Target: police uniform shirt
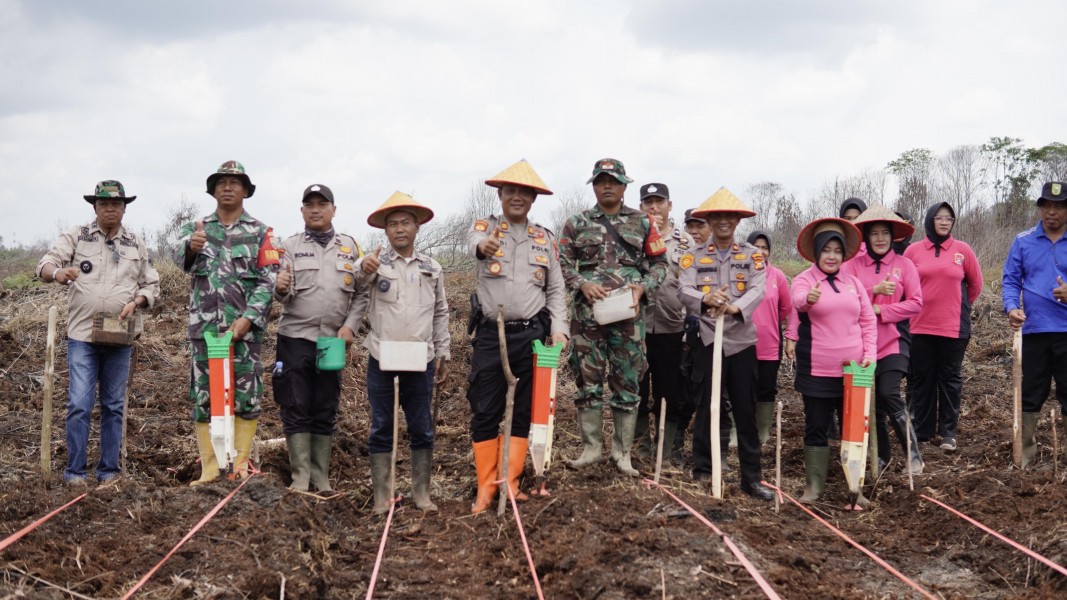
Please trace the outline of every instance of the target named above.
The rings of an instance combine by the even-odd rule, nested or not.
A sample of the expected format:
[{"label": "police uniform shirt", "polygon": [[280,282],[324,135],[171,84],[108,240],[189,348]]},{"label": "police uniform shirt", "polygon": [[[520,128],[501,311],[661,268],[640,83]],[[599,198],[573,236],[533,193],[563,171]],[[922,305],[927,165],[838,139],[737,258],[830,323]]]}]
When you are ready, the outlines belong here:
[{"label": "police uniform shirt", "polygon": [[379,257],[381,264],[374,274],[366,274],[360,267],[364,258],[358,259],[355,270],[360,284],[368,286],[370,293],[369,318],[371,329],[364,342],[364,346],[377,361],[379,357],[380,341],[420,341],[427,344],[427,363],[436,358],[450,361],[450,334],[448,328],[449,309],[445,295],[442,266],[436,261],[416,251],[411,258],[400,257],[392,247],[382,249]]},{"label": "police uniform shirt", "polygon": [[364,285],[357,285],[355,263],[363,255],[352,236],[338,233],[324,248],[304,231],[290,237],[283,242],[283,269],[292,268],[293,278],[287,293],[274,295],[284,306],[278,330],[280,335],[314,341],[319,337],[336,337],[340,328],[346,326],[356,333],[370,300],[369,289]]},{"label": "police uniform shirt", "polygon": [[[477,293],[484,315],[495,319],[498,305],[503,305],[505,321],[532,319],[547,305],[551,320],[551,333],[567,334],[569,330],[563,278],[553,236],[550,231],[538,224],[529,222],[523,226],[512,225],[502,217],[492,216],[474,222],[467,232],[468,249],[477,262]],[[495,256],[478,257],[477,244],[491,236],[499,226],[498,239],[501,245]]]},{"label": "police uniform shirt", "polygon": [[[109,245],[105,235],[95,220],[87,225],[73,228],[61,234],[53,246],[38,263],[35,273],[40,276],[45,265],[50,264],[57,268],[73,267],[78,270],[78,277],[69,285],[67,337],[78,341],[91,342],[93,319],[98,312],[118,316],[126,304],[139,295],[145,296],[150,308],[159,293],[159,276],[149,260],[147,248],[139,236],[121,226]],[[138,334],[143,330],[140,312],[135,314],[135,329]]]},{"label": "police uniform shirt", "polygon": [[668,273],[662,283],[649,297],[645,320],[647,332],[651,334],[668,333],[677,333],[682,331],[685,317],[685,308],[678,297],[680,262],[683,256],[691,253],[696,245],[692,237],[681,229],[674,227],[673,221],[669,221],[670,234],[664,236],[667,249]]},{"label": "police uniform shirt", "polygon": [[700,315],[700,339],[706,347],[714,342],[715,318],[706,313],[702,301],[704,294],[728,286],[729,303],[739,308],[741,312],[735,315],[726,314],[724,318],[723,349],[724,356],[730,356],[756,344],[757,334],[751,317],[763,299],[766,279],[766,263],[756,247],[747,243],[734,243],[725,257],[721,256],[712,241],[705,245],[696,247],[691,254],[684,255],[680,260],[681,275],[678,296],[689,314]]}]

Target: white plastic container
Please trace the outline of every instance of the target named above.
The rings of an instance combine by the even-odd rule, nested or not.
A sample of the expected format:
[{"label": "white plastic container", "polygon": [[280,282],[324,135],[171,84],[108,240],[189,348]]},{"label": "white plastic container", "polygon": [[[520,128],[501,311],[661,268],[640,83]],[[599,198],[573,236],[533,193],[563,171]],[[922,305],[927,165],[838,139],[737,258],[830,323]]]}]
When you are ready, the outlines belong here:
[{"label": "white plastic container", "polygon": [[381,340],[379,344],[379,367],[381,371],[425,372],[428,364],[427,356],[428,350],[427,344],[423,342],[415,342],[387,341]]},{"label": "white plastic container", "polygon": [[593,306],[594,318],[598,324],[604,325],[635,318],[638,312],[633,306],[633,294],[630,288],[624,287],[613,290],[609,293],[608,297],[594,302]]}]

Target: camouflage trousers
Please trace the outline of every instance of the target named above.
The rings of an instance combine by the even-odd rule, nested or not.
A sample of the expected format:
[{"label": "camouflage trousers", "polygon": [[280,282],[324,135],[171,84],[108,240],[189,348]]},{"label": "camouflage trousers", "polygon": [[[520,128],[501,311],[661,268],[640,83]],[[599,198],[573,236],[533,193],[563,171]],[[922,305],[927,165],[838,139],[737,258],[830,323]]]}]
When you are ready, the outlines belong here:
[{"label": "camouflage trousers", "polygon": [[[253,419],[258,417],[261,410],[260,406],[263,389],[263,368],[260,358],[261,346],[260,342],[238,341],[233,344],[234,387],[234,413],[244,419]],[[195,421],[207,423],[210,419],[210,392],[209,365],[206,342],[202,339],[190,339],[192,356],[189,398],[193,405],[193,416]]]},{"label": "camouflage trousers", "polygon": [[639,380],[647,368],[644,320],[639,318],[600,326],[594,321],[571,321],[570,366],[575,375],[578,391],[576,406],[580,409],[595,409],[603,407],[603,395],[605,381],[612,392],[607,402],[612,408],[635,409],[639,401]]}]

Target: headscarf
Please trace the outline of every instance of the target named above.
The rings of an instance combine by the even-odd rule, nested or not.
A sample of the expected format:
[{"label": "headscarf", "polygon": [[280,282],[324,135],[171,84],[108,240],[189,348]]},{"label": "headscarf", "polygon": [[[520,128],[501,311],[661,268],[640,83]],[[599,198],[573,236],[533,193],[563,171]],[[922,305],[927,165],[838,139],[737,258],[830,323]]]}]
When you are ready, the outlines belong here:
[{"label": "headscarf", "polygon": [[867,204],[862,200],[856,197],[850,197],[842,202],[839,209],[839,218],[844,218],[845,212],[850,208],[854,207],[858,209],[860,213],[861,213],[867,210]]},{"label": "headscarf", "polygon": [[927,211],[924,222],[924,228],[926,233],[926,237],[939,249],[947,240],[951,238],[951,231],[954,226],[954,222],[950,227],[949,234],[945,236],[938,235],[934,227],[934,218],[937,212],[943,207],[947,208],[954,219],[956,214],[950,204],[946,202],[942,202],[931,206]]},{"label": "headscarf", "polygon": [[746,242],[750,244],[754,244],[756,240],[762,237],[766,241],[769,252],[772,248],[770,237],[766,233],[760,230],[755,230],[747,236]]},{"label": "headscarf", "polygon": [[845,241],[842,235],[836,231],[823,231],[815,235],[813,242],[814,256],[816,257],[815,266],[827,276],[827,281],[836,293],[839,291],[835,284],[835,280],[840,271],[833,273],[827,273],[822,270],[819,259],[824,248],[831,240],[837,239],[842,247],[845,248]]}]

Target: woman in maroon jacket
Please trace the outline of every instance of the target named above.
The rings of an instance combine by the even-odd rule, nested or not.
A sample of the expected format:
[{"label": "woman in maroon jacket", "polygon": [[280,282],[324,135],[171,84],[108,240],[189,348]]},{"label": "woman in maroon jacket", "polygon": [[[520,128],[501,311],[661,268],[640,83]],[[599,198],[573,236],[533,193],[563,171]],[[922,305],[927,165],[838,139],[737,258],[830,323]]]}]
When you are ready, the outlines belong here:
[{"label": "woman in maroon jacket", "polygon": [[949,203],[937,203],[928,209],[924,223],[927,238],[909,246],[903,254],[917,266],[924,301],[921,312],[911,320],[912,341],[909,392],[916,433],[920,442],[933,439],[936,427],[941,437],[941,450],[953,453],[957,448],[957,427],[960,409],[962,381],[962,361],[971,333],[971,309],[982,288],[983,280],[978,260],[969,245],[951,237],[956,215]]}]

